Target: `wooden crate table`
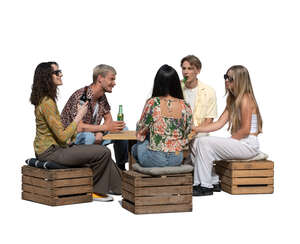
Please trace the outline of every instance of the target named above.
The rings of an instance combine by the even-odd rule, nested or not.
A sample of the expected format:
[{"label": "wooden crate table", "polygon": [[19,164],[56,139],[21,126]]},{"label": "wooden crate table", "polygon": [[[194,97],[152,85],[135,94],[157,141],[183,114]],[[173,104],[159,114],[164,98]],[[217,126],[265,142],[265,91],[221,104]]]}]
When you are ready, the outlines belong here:
[{"label": "wooden crate table", "polygon": [[92,201],[93,182],[93,176],[91,168],[78,168],[47,170],[49,169],[42,169],[29,166],[22,166],[22,199],[53,206],[81,203],[90,202]]},{"label": "wooden crate table", "polygon": [[104,136],[103,137],[104,140],[128,140],[128,155],[129,169],[132,169],[132,166],[134,162],[134,159],[132,155],[131,154],[131,149],[133,145],[137,142],[136,135],[136,131],[132,131],[126,130],[128,131],[123,131],[116,133],[111,133],[107,134]]},{"label": "wooden crate table", "polygon": [[179,212],[188,212],[192,211],[192,185],[193,179],[191,173],[171,175],[153,176],[143,174],[133,171],[123,171],[122,180],[122,207],[136,214],[158,213]]},{"label": "wooden crate table", "polygon": [[261,160],[259,161],[219,161],[215,162],[215,172],[220,176],[221,186],[222,190],[228,193],[233,194],[266,194],[274,192],[274,162],[267,160]]}]

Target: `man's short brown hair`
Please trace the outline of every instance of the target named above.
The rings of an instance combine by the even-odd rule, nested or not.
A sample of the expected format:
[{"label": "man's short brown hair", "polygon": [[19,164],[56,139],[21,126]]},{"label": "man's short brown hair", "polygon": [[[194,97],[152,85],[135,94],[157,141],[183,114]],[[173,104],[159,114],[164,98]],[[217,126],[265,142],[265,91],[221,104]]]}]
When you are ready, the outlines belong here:
[{"label": "man's short brown hair", "polygon": [[192,55],[189,55],[185,57],[181,60],[181,68],[183,64],[186,60],[191,66],[195,66],[197,69],[201,70],[202,66],[201,61],[196,56]]}]

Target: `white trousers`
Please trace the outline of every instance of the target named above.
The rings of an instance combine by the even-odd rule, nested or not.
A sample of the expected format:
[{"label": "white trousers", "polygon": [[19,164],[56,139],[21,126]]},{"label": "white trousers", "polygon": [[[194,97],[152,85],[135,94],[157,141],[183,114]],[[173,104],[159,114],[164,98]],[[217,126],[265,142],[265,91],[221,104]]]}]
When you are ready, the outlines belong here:
[{"label": "white trousers", "polygon": [[259,153],[259,144],[258,140],[256,136],[249,135],[248,137],[240,140],[229,138],[216,137],[208,136],[196,138],[191,148],[192,151],[191,156],[194,166],[194,185],[199,185],[199,184],[203,187],[212,188],[214,184],[219,184],[219,178],[213,170],[213,162],[218,160],[241,159],[247,159],[251,158],[255,156]]}]

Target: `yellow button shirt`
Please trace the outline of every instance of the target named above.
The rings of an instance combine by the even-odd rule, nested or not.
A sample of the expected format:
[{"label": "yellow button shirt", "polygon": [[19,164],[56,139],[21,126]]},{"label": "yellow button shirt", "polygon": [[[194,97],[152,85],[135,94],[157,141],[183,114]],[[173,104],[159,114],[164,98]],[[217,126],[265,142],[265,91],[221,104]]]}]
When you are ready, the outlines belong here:
[{"label": "yellow button shirt", "polygon": [[[206,118],[216,118],[217,116],[217,106],[216,95],[215,90],[211,87],[199,81],[198,81],[196,97],[195,104],[193,111],[193,123],[195,126],[199,126]],[[186,93],[185,91],[189,88],[186,88],[183,82],[181,82],[182,86],[183,93],[186,100]]]}]

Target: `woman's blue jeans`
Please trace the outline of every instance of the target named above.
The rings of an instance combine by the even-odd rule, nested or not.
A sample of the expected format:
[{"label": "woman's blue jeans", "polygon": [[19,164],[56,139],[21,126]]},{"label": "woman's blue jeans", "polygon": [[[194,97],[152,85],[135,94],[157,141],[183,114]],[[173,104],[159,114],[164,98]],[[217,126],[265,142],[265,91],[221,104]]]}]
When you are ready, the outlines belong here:
[{"label": "woman's blue jeans", "polygon": [[155,151],[148,149],[149,142],[147,139],[143,142],[139,142],[136,144],[132,146],[132,150],[131,151],[133,156],[142,167],[156,167],[175,166],[179,166],[182,162],[183,158],[183,154],[181,151],[177,156],[175,152],[169,152]]}]

